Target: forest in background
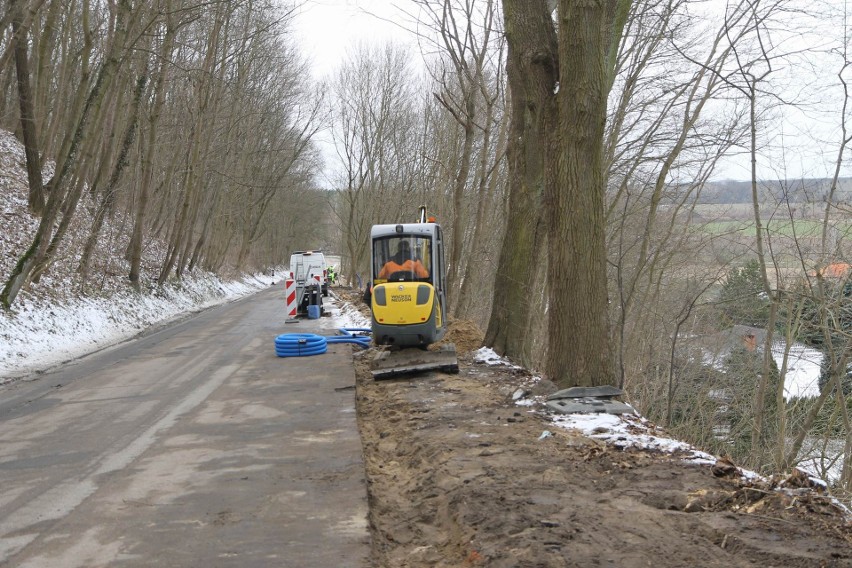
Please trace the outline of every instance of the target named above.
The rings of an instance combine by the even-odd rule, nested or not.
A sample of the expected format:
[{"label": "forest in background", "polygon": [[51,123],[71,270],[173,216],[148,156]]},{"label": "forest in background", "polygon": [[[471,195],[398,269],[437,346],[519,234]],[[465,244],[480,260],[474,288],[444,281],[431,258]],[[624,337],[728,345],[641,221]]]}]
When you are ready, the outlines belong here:
[{"label": "forest in background", "polygon": [[[538,51],[508,53],[504,7],[496,1],[415,0],[402,4],[399,23],[416,35],[421,54],[396,43],[354,46],[332,77],[314,83],[291,30],[298,2],[158,0],[12,0],[0,19],[0,124],[25,144],[30,208],[37,223],[4,282],[0,301],[11,307],[21,289],[34,290],[51,267],[82,202],[93,211],[76,267],[79,290],[90,292],[104,269],[93,251],[103,246],[126,267],[128,286],[155,285],[197,270],[236,272],[279,266],[293,249],[322,247],[341,254],[343,276],[366,275],[370,225],[412,219],[421,203],[437,216],[447,233],[451,314],[489,329],[490,344],[530,368],[542,369],[551,340],[549,290],[560,276],[549,272],[543,145],[512,146],[519,122],[533,134],[559,84],[510,81],[509,61],[546,71],[550,59]],[[603,147],[603,170],[609,338],[619,384],[642,413],[699,446],[735,457],[756,470],[784,470],[797,463],[808,446],[841,446],[827,458],[840,464],[839,484],[852,489],[852,434],[845,382],[849,373],[848,272],[829,275],[822,268],[852,261],[847,236],[849,180],[842,175],[848,160],[848,16],[839,2],[818,3],[804,10],[795,1],[731,2],[718,14],[691,0],[633,0],[612,63]],[[825,386],[817,399],[785,400],[782,368],[765,354],[780,341],[789,348],[799,340],[824,351]],[[777,129],[782,117],[795,113],[827,127],[812,143],[827,160],[822,175],[795,180],[783,165],[798,160]],[[719,165],[734,153],[774,167],[775,177],[754,169],[746,182],[712,182]],[[762,347],[752,351],[740,338],[726,344],[722,365],[708,364],[704,353],[736,324],[765,330]],[[336,149],[329,164],[312,141],[321,129],[329,129]],[[121,227],[121,238],[103,239],[105,224]],[[142,266],[143,250],[156,251],[154,261]],[[568,333],[584,334],[583,322],[573,322]],[[517,315],[500,321],[495,306]]]}]

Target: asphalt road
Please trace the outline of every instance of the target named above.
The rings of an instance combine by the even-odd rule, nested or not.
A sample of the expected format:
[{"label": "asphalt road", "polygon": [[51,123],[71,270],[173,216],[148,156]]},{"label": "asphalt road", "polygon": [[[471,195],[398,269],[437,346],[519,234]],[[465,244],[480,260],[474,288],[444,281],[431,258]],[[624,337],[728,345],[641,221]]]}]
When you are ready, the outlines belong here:
[{"label": "asphalt road", "polygon": [[203,312],[189,319],[43,375],[36,380],[0,387],[0,566],[33,567],[165,566],[182,567],[360,567],[368,564],[369,543],[365,478],[355,412],[352,349],[348,344],[330,345],[327,355],[277,358],[273,340],[279,333],[306,332],[333,334],[328,318],[284,324],[283,287],[277,286],[248,298]]}]

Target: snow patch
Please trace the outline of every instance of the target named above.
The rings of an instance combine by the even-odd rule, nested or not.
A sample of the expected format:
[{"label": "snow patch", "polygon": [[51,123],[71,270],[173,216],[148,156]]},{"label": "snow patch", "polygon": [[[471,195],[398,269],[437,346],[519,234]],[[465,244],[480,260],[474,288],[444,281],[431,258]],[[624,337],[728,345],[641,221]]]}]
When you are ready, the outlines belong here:
[{"label": "snow patch", "polygon": [[502,365],[515,369],[519,369],[522,368],[514,364],[506,358],[500,356],[492,349],[488,347],[482,347],[474,353],[474,362],[484,364],[491,366]]},{"label": "snow patch", "polygon": [[101,298],[84,297],[53,304],[30,301],[17,302],[10,311],[0,313],[0,385],[14,378],[49,369],[62,363],[127,340],[149,327],[167,322],[181,315],[237,299],[267,287],[274,282],[274,277],[258,274],[231,281],[222,281],[209,273],[165,285],[151,293],[138,293],[128,289],[116,292],[113,296]]}]

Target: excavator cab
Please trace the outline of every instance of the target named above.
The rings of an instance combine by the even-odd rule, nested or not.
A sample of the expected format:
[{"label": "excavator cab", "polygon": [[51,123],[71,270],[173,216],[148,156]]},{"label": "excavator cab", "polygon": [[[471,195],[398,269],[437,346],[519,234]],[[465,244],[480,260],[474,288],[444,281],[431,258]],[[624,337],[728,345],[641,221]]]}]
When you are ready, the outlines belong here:
[{"label": "excavator cab", "polygon": [[[454,345],[444,346],[439,350],[424,350],[428,346],[441,340],[446,332],[446,295],[444,245],[441,227],[436,223],[427,221],[421,208],[421,222],[415,223],[374,225],[371,232],[372,335],[375,345],[388,345],[395,349],[381,352],[372,365],[373,376],[377,378],[406,372],[439,368],[444,370],[458,371]],[[407,350],[410,346],[422,349]]]},{"label": "excavator cab", "polygon": [[392,225],[377,225],[372,228],[371,235],[372,240],[371,269],[373,288],[371,305],[373,316],[373,339],[379,345],[413,346],[426,346],[441,339],[445,331],[446,302],[443,263],[443,243],[440,226],[434,223],[413,223]]},{"label": "excavator cab", "polygon": [[409,281],[418,281],[432,283],[432,275],[434,271],[430,270],[432,256],[432,241],[430,237],[395,234],[391,236],[379,237],[373,241],[373,256],[375,263],[373,270],[375,276],[374,281],[379,280],[384,282]]}]

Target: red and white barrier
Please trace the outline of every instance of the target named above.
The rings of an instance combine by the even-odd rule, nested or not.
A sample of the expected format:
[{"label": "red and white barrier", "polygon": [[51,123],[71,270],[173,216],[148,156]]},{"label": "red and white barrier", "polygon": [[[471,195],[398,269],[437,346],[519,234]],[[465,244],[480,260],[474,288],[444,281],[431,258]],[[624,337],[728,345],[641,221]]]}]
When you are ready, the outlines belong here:
[{"label": "red and white barrier", "polygon": [[294,319],[297,317],[296,284],[295,280],[291,278],[286,278],[285,283],[286,311],[288,319]]}]

